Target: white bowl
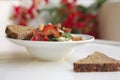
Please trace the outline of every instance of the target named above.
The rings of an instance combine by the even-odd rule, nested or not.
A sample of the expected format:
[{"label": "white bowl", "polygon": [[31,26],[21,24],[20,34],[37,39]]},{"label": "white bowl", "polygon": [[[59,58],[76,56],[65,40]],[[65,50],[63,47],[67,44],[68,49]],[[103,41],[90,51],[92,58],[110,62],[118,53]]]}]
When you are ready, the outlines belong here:
[{"label": "white bowl", "polygon": [[86,43],[90,42],[94,40],[94,37],[89,35],[77,34],[71,34],[75,36],[80,36],[84,38],[84,40],[78,41],[73,41],[69,42],[71,41],[58,42],[48,41],[50,42],[42,41],[34,41],[20,40],[8,38],[7,39],[12,42],[19,45],[26,47],[27,51],[33,56],[38,58],[39,59],[47,61],[55,61],[64,59],[66,57],[72,53],[74,49],[74,47],[76,47]]}]

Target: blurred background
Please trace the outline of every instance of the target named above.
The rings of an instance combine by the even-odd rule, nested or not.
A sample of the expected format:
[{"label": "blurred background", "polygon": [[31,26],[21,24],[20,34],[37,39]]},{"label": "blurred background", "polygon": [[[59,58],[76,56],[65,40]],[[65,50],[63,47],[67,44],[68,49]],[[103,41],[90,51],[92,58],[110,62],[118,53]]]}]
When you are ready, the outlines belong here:
[{"label": "blurred background", "polygon": [[51,23],[54,24],[61,23],[63,26],[68,27],[72,29],[72,33],[82,34],[86,34],[94,36],[96,39],[100,39],[111,40],[120,41],[120,35],[119,37],[120,31],[120,0],[0,0],[1,9],[0,14],[0,35],[1,37],[5,36],[5,32],[6,25],[10,24],[14,24],[30,26],[38,27],[40,23],[45,24]]}]

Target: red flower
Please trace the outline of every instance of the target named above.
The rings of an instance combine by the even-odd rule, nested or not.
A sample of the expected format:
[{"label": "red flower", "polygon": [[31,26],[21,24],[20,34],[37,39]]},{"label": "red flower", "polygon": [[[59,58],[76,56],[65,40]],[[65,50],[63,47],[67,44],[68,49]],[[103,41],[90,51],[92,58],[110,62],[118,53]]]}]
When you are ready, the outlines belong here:
[{"label": "red flower", "polygon": [[17,18],[19,15],[21,8],[20,6],[14,6],[14,18]]},{"label": "red flower", "polygon": [[70,23],[69,20],[65,20],[63,23],[64,26],[72,29],[73,25],[71,21]]},{"label": "red flower", "polygon": [[76,10],[76,6],[75,5],[71,3],[67,3],[66,6],[69,11],[70,12],[74,12]]},{"label": "red flower", "polygon": [[28,11],[28,15],[29,14],[31,19],[33,19],[35,16],[33,12],[35,8],[35,6],[33,4]]},{"label": "red flower", "polygon": [[76,13],[72,13],[68,15],[68,20],[71,22],[75,22],[77,15]]},{"label": "red flower", "polygon": [[68,2],[68,0],[61,0],[62,5],[63,4],[67,4]]},{"label": "red flower", "polygon": [[21,20],[17,23],[20,25],[24,25],[23,26],[27,25],[25,20]]},{"label": "red flower", "polygon": [[84,22],[76,22],[75,25],[78,29],[82,29],[84,26]]},{"label": "red flower", "polygon": [[83,18],[84,17],[82,12],[80,11],[78,11],[76,12],[79,17],[79,18]]},{"label": "red flower", "polygon": [[88,23],[89,23],[90,20],[91,22],[92,17],[93,16],[89,13],[88,12],[85,16],[85,22]]},{"label": "red flower", "polygon": [[97,14],[96,14],[91,17],[95,20],[96,20],[98,16]]},{"label": "red flower", "polygon": [[20,4],[20,6],[14,6],[14,8],[13,19],[18,23],[16,24],[23,25],[27,25],[28,21],[34,18],[36,17],[34,16],[36,16],[34,12],[39,13],[40,11],[39,12],[36,6],[36,0],[32,0],[33,3],[32,4],[30,8],[28,10],[27,8],[22,6],[22,8]]},{"label": "red flower", "polygon": [[[56,18],[56,20],[49,21],[52,23],[57,23],[54,21],[61,22],[62,22],[63,25],[72,29],[73,30],[75,30],[72,32],[78,32],[86,34],[92,35],[96,37],[97,37],[97,25],[98,27],[97,16],[98,18],[97,14],[88,13],[87,10],[88,9],[83,7],[83,9],[80,7],[82,6],[76,5],[77,0],[61,0],[61,4],[62,4],[56,11],[57,14],[51,18],[54,18],[52,19]],[[28,9],[24,7],[19,6],[15,6],[14,9],[14,11],[13,18],[15,22],[18,22],[18,24],[23,25],[27,25],[27,24],[30,20],[35,18],[36,16],[35,12],[38,13],[41,11],[39,9],[38,11],[36,4],[40,2],[37,0],[32,0],[33,2],[30,8]],[[44,0],[46,4],[47,2],[48,4],[49,0]],[[50,11],[49,9],[48,11]],[[46,37],[45,39],[47,39]]]}]

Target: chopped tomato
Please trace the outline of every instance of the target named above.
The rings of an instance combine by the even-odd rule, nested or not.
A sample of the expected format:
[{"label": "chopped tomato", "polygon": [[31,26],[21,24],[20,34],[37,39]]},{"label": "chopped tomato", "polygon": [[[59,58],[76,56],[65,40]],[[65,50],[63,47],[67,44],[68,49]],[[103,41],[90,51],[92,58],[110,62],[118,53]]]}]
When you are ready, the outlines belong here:
[{"label": "chopped tomato", "polygon": [[52,25],[47,25],[47,27],[46,25],[42,31],[45,36],[48,36],[52,34],[53,35],[56,37],[60,37],[60,32],[56,29],[58,28],[56,28]]},{"label": "chopped tomato", "polygon": [[33,37],[30,39],[33,41],[42,41],[43,40],[43,36],[38,32],[33,32]]},{"label": "chopped tomato", "polygon": [[49,39],[46,35],[43,39],[43,41],[49,41]]}]

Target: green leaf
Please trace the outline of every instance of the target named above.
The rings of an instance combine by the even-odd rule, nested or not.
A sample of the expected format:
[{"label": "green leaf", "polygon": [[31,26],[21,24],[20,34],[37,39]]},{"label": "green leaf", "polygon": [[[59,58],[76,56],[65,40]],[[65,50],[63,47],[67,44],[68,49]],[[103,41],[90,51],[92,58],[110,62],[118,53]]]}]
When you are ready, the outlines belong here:
[{"label": "green leaf", "polygon": [[72,37],[70,33],[66,32],[68,33],[65,33],[64,37],[66,38],[70,38],[71,40],[71,36]]},{"label": "green leaf", "polygon": [[78,5],[77,8],[78,12],[79,10],[82,11],[84,13],[86,13],[87,7],[81,6],[83,5]]}]

